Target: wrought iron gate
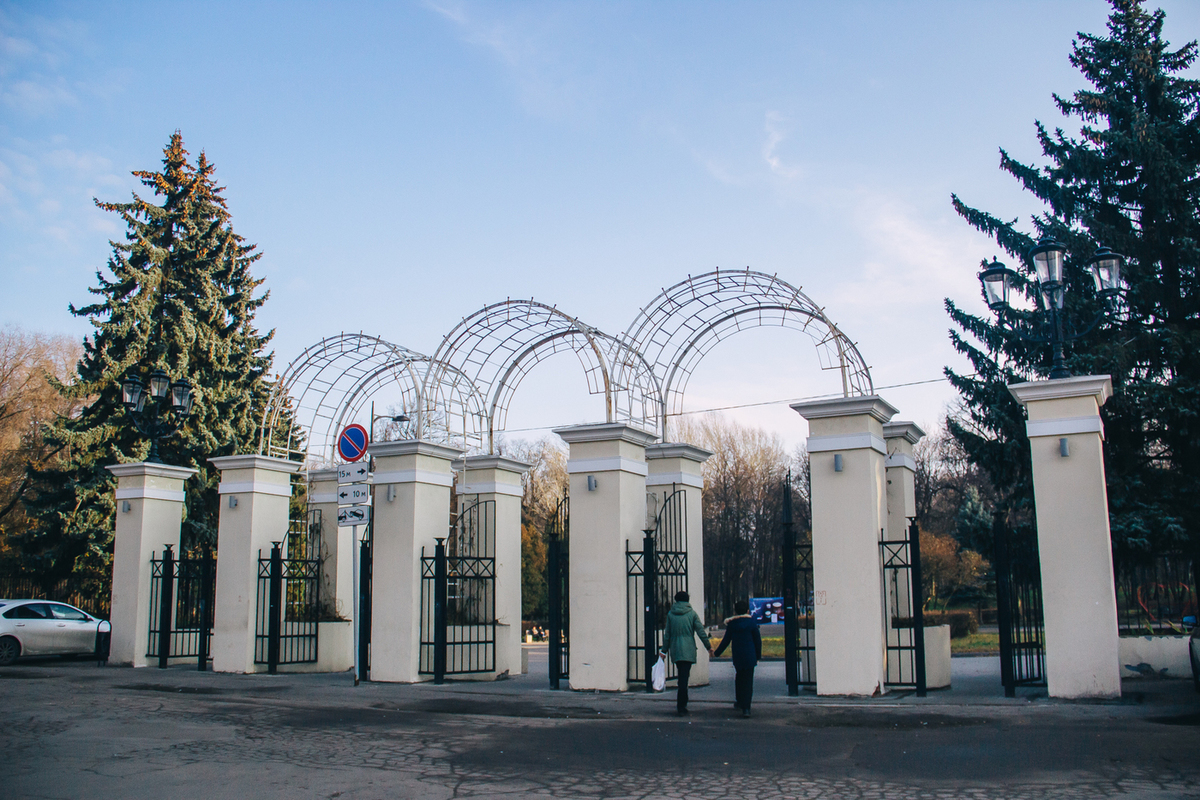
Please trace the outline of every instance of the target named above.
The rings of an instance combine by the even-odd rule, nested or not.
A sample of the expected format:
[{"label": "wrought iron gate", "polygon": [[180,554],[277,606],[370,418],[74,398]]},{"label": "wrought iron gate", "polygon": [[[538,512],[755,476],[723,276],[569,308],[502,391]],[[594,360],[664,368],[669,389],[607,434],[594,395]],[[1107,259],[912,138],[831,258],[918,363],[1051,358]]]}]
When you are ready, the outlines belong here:
[{"label": "wrought iron gate", "polygon": [[[649,673],[661,644],[666,618],[676,592],[688,590],[687,547],[686,490],[673,488],[672,492],[666,497],[656,518],[655,529],[647,533],[641,550],[630,550],[627,542],[627,681],[631,684],[645,681],[649,687]],[[675,680],[677,676],[673,662],[668,659],[667,680]]]},{"label": "wrought iron gate", "polygon": [[915,688],[919,696],[924,696],[926,688],[924,645],[923,596],[920,567],[919,531],[914,520],[909,527],[907,539],[880,541],[881,566],[883,577],[883,611],[885,630],[886,662],[885,685]]},{"label": "wrought iron gate", "polygon": [[495,500],[478,501],[462,510],[449,539],[439,539],[433,556],[422,555],[421,604],[419,674],[432,674],[436,683],[448,675],[492,672],[496,669],[495,652],[496,619],[495,606]]},{"label": "wrought iron gate", "polygon": [[561,680],[569,677],[569,497],[565,493],[548,525],[547,577],[549,682],[552,689],[559,689]]},{"label": "wrought iron gate", "polygon": [[263,558],[260,550],[257,587],[257,607],[255,637],[255,664],[267,664],[269,672],[273,673],[279,664],[312,663],[318,659],[318,622],[320,614],[320,533],[306,525],[294,526],[287,535],[287,554],[286,558],[279,542],[274,543],[269,558]]},{"label": "wrought iron gate", "polygon": [[998,622],[1001,655],[1001,676],[1006,696],[1013,697],[1017,686],[1045,686],[1045,646],[1040,567],[1036,531],[1029,525],[1018,531],[1010,530],[1000,512],[994,515],[993,526]]},{"label": "wrought iron gate", "polygon": [[157,658],[159,668],[167,668],[170,658],[196,657],[198,670],[204,671],[210,659],[214,609],[216,561],[210,548],[176,558],[169,544],[159,559],[151,558],[151,578],[147,658]]},{"label": "wrought iron gate", "polygon": [[811,541],[798,543],[793,517],[791,490],[792,480],[790,471],[783,486],[783,570],[785,657],[785,677],[790,695],[798,695],[800,686],[816,686],[816,654],[815,641],[812,546]]}]

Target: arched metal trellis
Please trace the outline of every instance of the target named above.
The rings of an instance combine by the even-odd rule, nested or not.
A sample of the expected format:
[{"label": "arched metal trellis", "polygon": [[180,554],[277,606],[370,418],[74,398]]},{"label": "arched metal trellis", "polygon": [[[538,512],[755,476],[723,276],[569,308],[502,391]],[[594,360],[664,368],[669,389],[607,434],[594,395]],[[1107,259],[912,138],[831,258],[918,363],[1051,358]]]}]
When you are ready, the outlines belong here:
[{"label": "arched metal trellis", "polygon": [[[468,446],[492,453],[496,434],[504,429],[508,407],[516,389],[527,372],[553,354],[570,350],[580,359],[591,394],[604,394],[606,421],[622,420],[637,425],[653,424],[652,413],[658,404],[651,399],[656,383],[649,365],[623,341],[586,324],[552,306],[530,300],[509,300],[487,306],[464,319],[445,337],[434,356],[422,391],[430,409],[437,409],[451,424],[451,438],[461,437]],[[483,396],[483,407],[463,407],[463,399]],[[478,393],[462,390],[461,384],[477,387]]]},{"label": "arched metal trellis", "polygon": [[[289,459],[297,454],[307,461],[333,463],[337,434],[342,426],[353,419],[371,393],[385,385],[396,385],[403,408],[414,411],[423,408],[420,391],[428,363],[428,357],[373,336],[345,333],[327,338],[308,348],[291,362],[276,382],[263,417],[260,434],[260,453]],[[287,422],[289,410],[293,424]]]},{"label": "arched metal trellis", "polygon": [[767,326],[790,328],[806,333],[815,343],[822,369],[839,371],[845,396],[873,394],[870,372],[858,349],[808,296],[778,277],[747,269],[742,271],[716,271],[691,277],[665,290],[642,310],[624,334],[628,349],[639,353],[651,364],[658,383],[657,429],[665,436],[667,418],[683,412],[683,396],[689,378],[701,359],[718,343],[741,330]]}]

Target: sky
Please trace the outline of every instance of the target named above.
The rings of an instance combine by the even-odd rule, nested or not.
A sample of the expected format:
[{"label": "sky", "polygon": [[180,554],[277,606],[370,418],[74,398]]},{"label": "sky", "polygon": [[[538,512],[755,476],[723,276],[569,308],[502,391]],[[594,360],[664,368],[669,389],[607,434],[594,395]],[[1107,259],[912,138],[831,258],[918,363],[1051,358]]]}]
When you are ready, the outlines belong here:
[{"label": "sky", "polygon": [[[271,294],[256,319],[273,337],[276,372],[326,335],[362,331],[429,355],[459,320],[492,302],[532,296],[615,336],[664,288],[709,270],[753,268],[801,287],[855,343],[870,367],[876,392],[931,432],[956,398],[941,370],[967,365],[950,347],[944,297],[982,312],[976,272],[999,249],[953,213],[951,193],[1004,219],[1028,220],[1040,207],[997,167],[1001,146],[1021,161],[1042,164],[1033,122],[1067,126],[1052,100],[1084,86],[1068,59],[1075,32],[1103,33],[1109,6],[1099,0],[959,2],[427,2],[0,3],[0,324],[83,338],[91,327],[67,308],[84,304],[124,227],[92,200],[124,201],[142,188],[131,171],[158,168],[170,134],[179,129],[191,154],[207,153],[232,212],[234,229],[263,253],[254,270]],[[807,428],[787,403],[839,391],[837,374],[819,371],[812,344],[800,333],[760,328],[725,340],[701,362],[687,388],[687,410],[723,409],[730,418],[777,433],[789,447],[802,442]],[[574,357],[563,353],[538,366],[517,391],[507,420],[510,438],[536,438],[552,427],[604,419]],[[1164,0],[1167,38],[1177,46],[1200,35],[1200,3]]]}]

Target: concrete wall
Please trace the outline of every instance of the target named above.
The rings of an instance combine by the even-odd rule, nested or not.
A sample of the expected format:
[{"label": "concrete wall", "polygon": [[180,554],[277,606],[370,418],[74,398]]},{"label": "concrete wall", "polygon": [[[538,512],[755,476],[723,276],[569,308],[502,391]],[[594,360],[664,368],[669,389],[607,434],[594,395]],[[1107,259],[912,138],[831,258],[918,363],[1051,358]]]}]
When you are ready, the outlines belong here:
[{"label": "concrete wall", "polygon": [[1146,663],[1157,677],[1190,679],[1192,675],[1189,657],[1189,641],[1187,636],[1141,636],[1139,637],[1120,637],[1119,642],[1119,662],[1121,666],[1121,675],[1125,678],[1143,678],[1151,677],[1137,667]]}]

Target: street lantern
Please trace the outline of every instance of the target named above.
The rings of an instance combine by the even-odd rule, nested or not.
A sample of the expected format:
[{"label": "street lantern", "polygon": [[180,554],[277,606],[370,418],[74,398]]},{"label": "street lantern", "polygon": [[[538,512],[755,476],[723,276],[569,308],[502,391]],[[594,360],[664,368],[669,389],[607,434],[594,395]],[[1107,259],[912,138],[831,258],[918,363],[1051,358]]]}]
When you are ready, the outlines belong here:
[{"label": "street lantern", "polygon": [[990,309],[997,312],[1009,306],[1009,295],[1014,282],[1015,274],[994,257],[992,263],[980,273],[979,277],[985,292],[985,298]]},{"label": "street lantern", "polygon": [[1006,325],[1023,339],[1050,345],[1053,362],[1050,376],[1052,380],[1071,376],[1065,365],[1063,344],[1089,334],[1104,318],[1121,290],[1121,272],[1125,258],[1102,246],[1088,263],[1101,306],[1095,318],[1085,329],[1069,333],[1065,331],[1062,311],[1065,305],[1066,283],[1064,277],[1065,245],[1045,237],[1028,253],[1036,274],[1038,303],[1033,325],[1018,318],[1011,306],[1009,298],[1017,282],[1017,274],[995,259],[978,274],[987,304],[1002,325]]},{"label": "street lantern", "polygon": [[1097,293],[1106,300],[1116,296],[1120,289],[1121,273],[1124,257],[1111,251],[1106,247],[1101,247],[1089,262],[1089,266],[1092,271]]},{"label": "street lantern", "polygon": [[123,403],[129,412],[141,411],[144,405],[145,399],[144,393],[145,385],[137,376],[131,373],[126,375],[122,383],[122,389]]},{"label": "street lantern", "polygon": [[121,382],[122,401],[137,430],[151,440],[151,446],[147,461],[161,464],[158,449],[159,441],[177,432],[185,420],[193,411],[194,395],[192,385],[185,379],[172,383],[169,374],[159,367],[150,374],[148,383],[143,381],[135,372],[128,373]]}]

